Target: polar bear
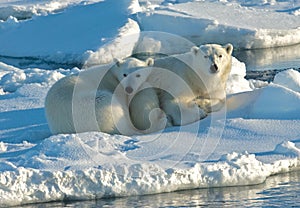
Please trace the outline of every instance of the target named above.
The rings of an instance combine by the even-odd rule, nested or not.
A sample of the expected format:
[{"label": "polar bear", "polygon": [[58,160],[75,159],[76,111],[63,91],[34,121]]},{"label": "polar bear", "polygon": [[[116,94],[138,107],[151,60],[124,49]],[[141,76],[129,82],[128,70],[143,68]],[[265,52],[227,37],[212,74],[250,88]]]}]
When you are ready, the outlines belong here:
[{"label": "polar bear", "polygon": [[[153,64],[152,60],[143,61],[133,58],[129,58],[124,61],[119,61],[112,65],[95,67],[84,71],[78,74],[62,78],[51,87],[46,97],[45,104],[46,115],[50,129],[53,134],[64,133],[72,133],[90,131],[100,131],[112,134],[121,134],[125,135],[142,134],[132,124],[130,119],[128,105],[128,94],[134,95],[125,91],[120,82],[125,81],[122,69],[129,69],[137,71],[139,69]],[[162,117],[150,116],[151,123],[157,124],[148,128],[146,132],[150,132],[163,128],[166,123]],[[141,78],[139,86],[143,86],[144,80]],[[154,96],[153,100],[157,99]],[[155,120],[156,118],[160,120]]]},{"label": "polar bear", "polygon": [[[163,87],[164,91],[160,94],[161,107],[172,120],[170,122],[174,125],[184,125],[195,121],[204,117],[209,113],[220,109],[224,104],[226,96],[225,87],[231,68],[231,55],[234,47],[230,44],[227,44],[223,46],[215,44],[207,44],[199,47],[192,47],[191,51],[187,53],[173,56],[156,60],[154,66],[167,69],[179,77],[178,82],[171,87],[171,85],[166,85]],[[155,81],[156,77],[151,79]]]},{"label": "polar bear", "polygon": [[[231,68],[231,55],[234,47],[230,44],[227,44],[223,46],[215,44],[207,44],[199,47],[192,47],[190,52],[170,56],[162,58],[155,59],[151,72],[146,73],[148,77],[146,81],[148,84],[158,89],[157,93],[159,97],[160,107],[166,114],[168,118],[168,126],[185,125],[194,122],[203,118],[209,113],[220,109],[224,104],[226,95],[225,92],[225,87]],[[133,84],[129,84],[124,88],[133,89]]]},{"label": "polar bear", "polygon": [[[117,78],[120,82],[120,84],[127,94],[128,95],[127,99],[129,110],[129,114],[131,121],[134,126],[139,132],[146,133],[150,133],[155,132],[161,130],[165,128],[167,123],[167,118],[163,111],[160,108],[158,96],[155,88],[146,81],[151,73],[152,68],[151,67],[155,61],[151,58],[149,58],[144,61],[148,67],[136,67],[126,66],[128,67],[123,66],[121,70],[116,70],[112,72]],[[133,60],[138,61],[138,59],[132,58],[128,58],[125,62],[132,59]],[[121,64],[123,62],[118,60],[117,63]]]},{"label": "polar bear", "polygon": [[[145,133],[149,133],[160,130],[164,129],[166,127],[167,119],[165,114],[160,108],[159,101],[156,89],[152,86],[146,81],[151,73],[151,67],[154,63],[152,58],[149,58],[145,61],[148,67],[144,67],[136,68],[128,66],[129,67],[122,67],[122,69],[118,71],[116,70],[112,72],[117,78],[120,82],[120,84],[128,95],[129,113],[132,123],[138,130]],[[115,63],[123,63],[118,61]],[[134,59],[133,57],[128,59]]]},{"label": "polar bear", "polygon": [[[232,44],[229,43],[225,45],[212,44],[208,44],[200,46],[200,50],[204,53],[204,57],[209,60],[210,64],[209,69],[205,71],[206,73],[202,74],[203,78],[201,77],[204,82],[207,89],[206,95],[201,95],[197,97],[196,102],[198,105],[208,113],[214,111],[220,110],[223,106],[225,102],[226,96],[226,85],[232,66],[232,56],[233,48]],[[209,72],[207,75],[207,71]]]}]

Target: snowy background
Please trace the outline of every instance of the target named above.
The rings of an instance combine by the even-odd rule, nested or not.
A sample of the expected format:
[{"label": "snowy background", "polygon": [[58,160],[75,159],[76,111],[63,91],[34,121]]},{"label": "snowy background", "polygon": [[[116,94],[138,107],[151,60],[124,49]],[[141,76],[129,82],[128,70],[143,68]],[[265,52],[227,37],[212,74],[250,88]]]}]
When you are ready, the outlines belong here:
[{"label": "snowy background", "polygon": [[88,132],[79,134],[51,136],[44,113],[44,99],[49,88],[59,79],[93,65],[108,63],[114,58],[123,58],[138,52],[149,51],[162,54],[172,54],[186,51],[194,44],[198,45],[211,42],[221,44],[232,43],[236,49],[252,49],[285,46],[300,43],[300,1],[255,0],[251,1],[237,0],[220,1],[178,0],[88,0],[84,1],[74,0],[59,1],[45,0],[0,0],[0,205],[5,206],[39,202],[80,199],[92,199],[104,197],[148,194],[203,187],[244,185],[261,183],[271,175],[299,168],[300,144],[300,73],[292,69],[278,73],[271,83],[255,80],[245,80],[246,68],[244,63],[234,58],[232,71],[227,84],[227,107],[196,123],[186,126],[169,128],[162,132],[141,136],[128,137],[117,135],[112,136],[99,132]]}]

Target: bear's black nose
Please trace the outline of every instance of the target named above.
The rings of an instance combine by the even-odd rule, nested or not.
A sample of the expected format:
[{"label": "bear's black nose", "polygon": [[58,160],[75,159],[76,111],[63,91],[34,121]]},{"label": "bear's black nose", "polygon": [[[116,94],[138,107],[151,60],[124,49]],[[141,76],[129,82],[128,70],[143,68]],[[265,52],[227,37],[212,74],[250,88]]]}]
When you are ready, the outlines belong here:
[{"label": "bear's black nose", "polygon": [[217,73],[218,72],[218,68],[217,64],[212,64],[210,68],[211,73]]},{"label": "bear's black nose", "polygon": [[133,88],[129,86],[125,88],[125,91],[129,94],[131,94],[133,92]]}]

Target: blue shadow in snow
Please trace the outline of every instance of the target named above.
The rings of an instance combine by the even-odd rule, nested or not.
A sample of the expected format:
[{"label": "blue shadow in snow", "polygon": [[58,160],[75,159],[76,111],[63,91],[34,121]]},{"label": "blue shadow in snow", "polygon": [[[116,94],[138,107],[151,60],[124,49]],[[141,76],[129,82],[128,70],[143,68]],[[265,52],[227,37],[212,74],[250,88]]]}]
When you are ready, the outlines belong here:
[{"label": "blue shadow in snow", "polygon": [[21,110],[2,112],[0,114],[0,141],[4,142],[15,143],[19,143],[24,141],[28,141],[32,143],[35,143],[51,135],[46,119],[44,111],[44,108],[37,108],[35,109],[31,109]]}]

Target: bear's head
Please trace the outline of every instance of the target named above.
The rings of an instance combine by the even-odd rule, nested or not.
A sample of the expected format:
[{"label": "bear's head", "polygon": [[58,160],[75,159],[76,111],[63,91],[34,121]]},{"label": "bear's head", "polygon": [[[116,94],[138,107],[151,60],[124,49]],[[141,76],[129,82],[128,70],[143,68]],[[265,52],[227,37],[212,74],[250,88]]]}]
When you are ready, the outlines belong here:
[{"label": "bear's head", "polygon": [[112,69],[113,74],[114,74],[124,89],[127,94],[132,94],[136,93],[139,88],[142,84],[146,82],[147,79],[151,72],[151,69],[146,67],[148,67],[153,66],[154,62],[153,58],[148,58],[148,59],[144,61],[134,58],[126,58],[128,59],[120,60],[115,60],[116,63]]},{"label": "bear's head", "polygon": [[204,58],[208,60],[210,63],[209,72],[212,74],[220,73],[222,74],[226,74],[230,72],[231,68],[231,59],[232,61],[231,55],[233,50],[233,46],[231,44],[227,44],[223,46],[216,44],[207,44],[199,46],[204,55]]}]

